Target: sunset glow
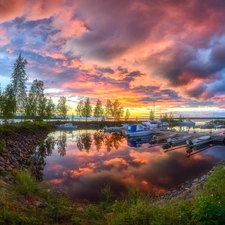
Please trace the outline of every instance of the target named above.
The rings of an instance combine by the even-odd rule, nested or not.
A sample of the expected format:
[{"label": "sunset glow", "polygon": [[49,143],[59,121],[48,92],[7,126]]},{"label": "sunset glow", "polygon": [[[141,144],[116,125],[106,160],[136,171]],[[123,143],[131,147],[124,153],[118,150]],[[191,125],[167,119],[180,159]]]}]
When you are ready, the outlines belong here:
[{"label": "sunset glow", "polygon": [[71,108],[69,113],[74,113],[78,102],[89,97],[94,106],[99,98],[105,106],[107,99],[120,101],[125,109],[129,108],[132,116],[147,116],[154,104],[157,115],[164,113],[201,116],[225,116],[225,26],[225,0],[208,1],[188,0],[179,1],[175,0],[156,1],[134,0],[98,0],[94,1],[90,0],[38,0],[34,1],[22,0],[0,0],[0,83],[3,90],[9,82],[15,61],[20,53],[27,59],[28,63],[26,68],[29,79],[28,86],[35,78],[44,81],[46,95],[53,97],[56,101],[61,96],[66,96],[68,104]]}]

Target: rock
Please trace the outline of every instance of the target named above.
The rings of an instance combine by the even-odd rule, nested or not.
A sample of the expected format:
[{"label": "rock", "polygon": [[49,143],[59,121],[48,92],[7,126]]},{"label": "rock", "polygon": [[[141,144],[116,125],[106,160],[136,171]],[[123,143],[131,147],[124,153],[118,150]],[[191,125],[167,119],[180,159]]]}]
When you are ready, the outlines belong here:
[{"label": "rock", "polygon": [[4,159],[1,155],[0,157],[0,161],[4,161]]}]

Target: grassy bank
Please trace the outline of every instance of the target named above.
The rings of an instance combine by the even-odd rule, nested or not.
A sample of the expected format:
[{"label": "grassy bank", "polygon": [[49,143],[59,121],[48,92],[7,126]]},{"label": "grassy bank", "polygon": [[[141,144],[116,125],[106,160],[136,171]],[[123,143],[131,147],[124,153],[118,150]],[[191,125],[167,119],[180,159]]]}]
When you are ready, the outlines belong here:
[{"label": "grassy bank", "polygon": [[144,195],[134,188],[130,190],[125,198],[112,201],[112,195],[110,191],[110,186],[106,185],[101,192],[102,196],[101,201],[97,204],[87,204],[83,205],[73,202],[61,194],[54,191],[42,183],[37,183],[33,177],[28,172],[20,171],[14,172],[15,178],[15,185],[10,185],[0,180],[0,224],[41,224],[45,225],[52,224],[65,224],[82,225],[93,224],[104,225],[108,224],[113,225],[166,225],[183,224],[185,225],[225,224],[225,168],[225,166],[216,167],[205,184],[192,199],[167,200],[159,201],[153,201],[150,196]]}]

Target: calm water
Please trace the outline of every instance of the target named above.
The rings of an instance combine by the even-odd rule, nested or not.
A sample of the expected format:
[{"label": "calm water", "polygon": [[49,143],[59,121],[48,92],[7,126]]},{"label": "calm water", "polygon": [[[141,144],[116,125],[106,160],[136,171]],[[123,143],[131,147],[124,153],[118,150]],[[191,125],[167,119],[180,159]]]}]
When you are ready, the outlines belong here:
[{"label": "calm water", "polygon": [[143,192],[149,192],[153,194],[165,192],[176,187],[187,180],[192,180],[208,171],[219,161],[225,158],[225,146],[217,146],[211,147],[201,152],[195,151],[188,157],[185,147],[171,151],[165,152],[160,146],[150,147],[149,143],[149,138],[145,137],[141,140],[128,140],[123,137],[118,135],[108,134],[94,130],[78,130],[71,132],[63,132],[57,131],[49,134],[49,138],[55,142],[48,141],[47,145],[52,145],[52,151],[46,153],[44,158],[45,164],[43,171],[43,178],[53,186],[58,187],[68,194],[73,199],[86,199],[90,201],[95,201],[99,200],[101,190],[105,184],[111,184],[111,189],[115,196],[119,196],[125,192],[129,187],[138,186]]}]

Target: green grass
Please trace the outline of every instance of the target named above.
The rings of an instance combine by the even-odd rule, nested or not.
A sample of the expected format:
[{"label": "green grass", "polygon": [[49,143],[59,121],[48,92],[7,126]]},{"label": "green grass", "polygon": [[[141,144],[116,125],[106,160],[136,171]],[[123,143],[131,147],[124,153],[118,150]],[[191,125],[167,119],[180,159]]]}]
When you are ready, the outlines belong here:
[{"label": "green grass", "polygon": [[194,198],[188,199],[153,201],[150,195],[141,193],[137,188],[131,188],[123,199],[115,199],[111,192],[110,185],[107,183],[101,192],[101,201],[97,204],[75,204],[70,200],[61,194],[53,192],[48,186],[37,182],[28,172],[20,171],[16,172],[16,185],[8,185],[4,187],[4,181],[0,184],[0,224],[27,224],[31,225],[36,224],[50,225],[48,224],[86,225],[90,224],[97,225],[105,225],[107,224],[114,225],[172,225],[176,224],[183,225],[198,225],[225,224],[225,166],[215,169],[203,187]]}]

